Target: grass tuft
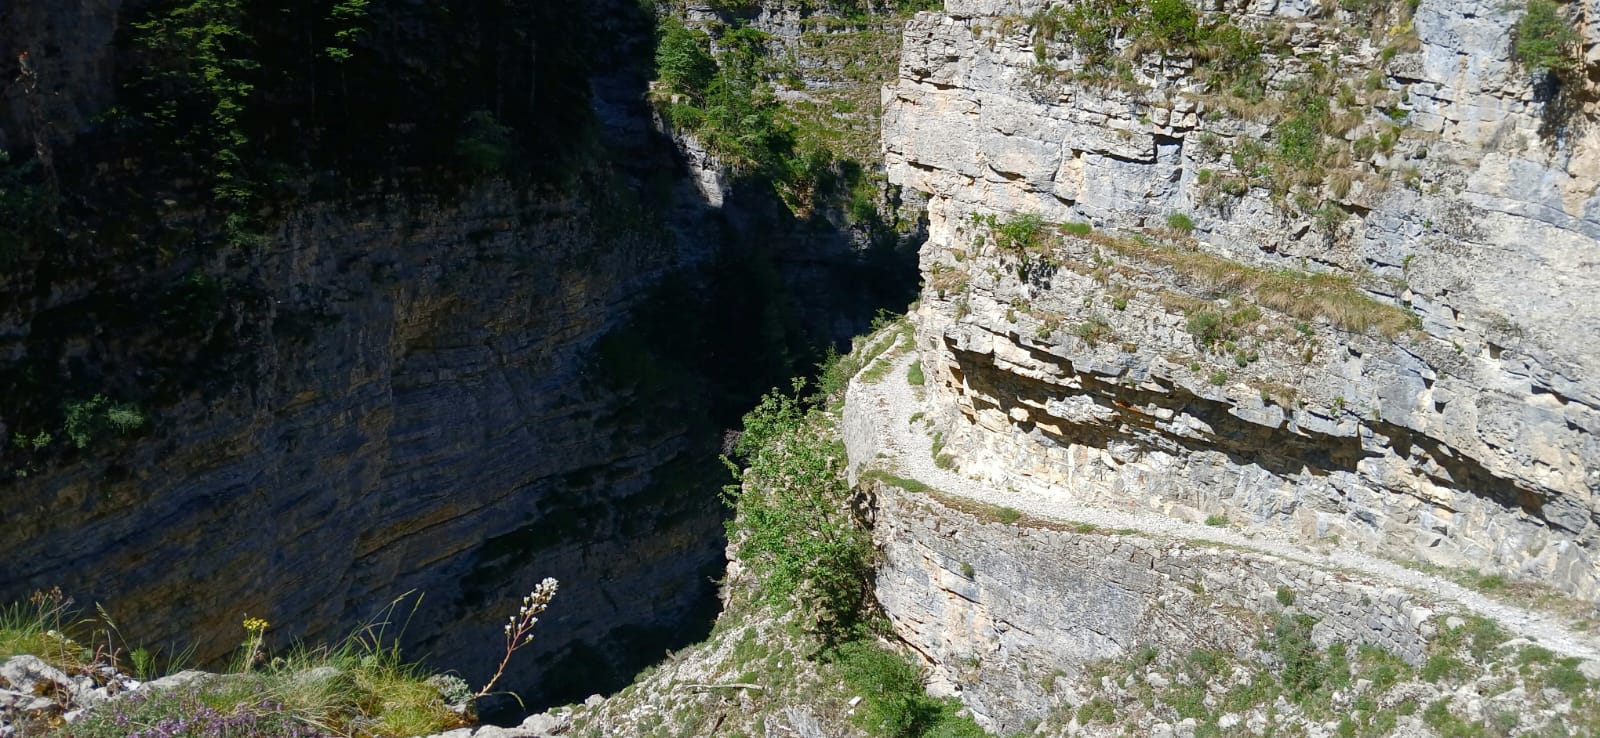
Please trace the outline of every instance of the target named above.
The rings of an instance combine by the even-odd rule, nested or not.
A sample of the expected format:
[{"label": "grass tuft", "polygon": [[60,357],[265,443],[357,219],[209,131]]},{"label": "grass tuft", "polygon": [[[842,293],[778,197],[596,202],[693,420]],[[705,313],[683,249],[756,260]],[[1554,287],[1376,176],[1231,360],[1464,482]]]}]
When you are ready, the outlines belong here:
[{"label": "grass tuft", "polygon": [[1168,267],[1180,272],[1204,288],[1220,292],[1245,292],[1260,305],[1301,320],[1325,319],[1341,329],[1357,333],[1375,330],[1388,337],[1394,337],[1416,326],[1418,318],[1407,310],[1375,300],[1362,291],[1349,276],[1263,269],[1202,252],[1183,250],[1144,239],[1115,238],[1101,235],[1095,240],[1126,256]]},{"label": "grass tuft", "polygon": [[[425,670],[403,661],[398,648],[386,633],[387,617],[357,631],[335,648],[296,649],[260,668],[249,668],[250,659],[241,659],[244,669],[164,690],[148,690],[91,708],[72,726],[72,738],[119,738],[153,726],[167,726],[159,735],[246,735],[279,738],[305,738],[324,735],[360,735],[375,738],[397,738],[441,732],[465,724],[461,716],[451,710]],[[254,652],[260,645],[258,629],[247,639],[244,651]]]},{"label": "grass tuft", "polygon": [[910,385],[916,386],[920,386],[924,385],[926,380],[920,360],[913,362],[909,367],[907,373],[907,380]]}]

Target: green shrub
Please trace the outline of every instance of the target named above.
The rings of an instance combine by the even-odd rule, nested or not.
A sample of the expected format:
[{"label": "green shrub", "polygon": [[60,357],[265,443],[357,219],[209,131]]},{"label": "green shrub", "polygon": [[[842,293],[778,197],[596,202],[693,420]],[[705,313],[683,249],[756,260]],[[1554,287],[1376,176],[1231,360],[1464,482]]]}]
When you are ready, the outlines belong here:
[{"label": "green shrub", "polygon": [[1296,699],[1303,699],[1320,689],[1328,676],[1329,667],[1311,640],[1311,633],[1316,621],[1307,615],[1284,615],[1279,617],[1274,629],[1274,651],[1281,664],[1280,680],[1285,690]]},{"label": "green shrub", "polygon": [[1146,32],[1160,43],[1164,49],[1181,50],[1195,41],[1198,31],[1198,21],[1195,12],[1185,0],[1152,0],[1147,5],[1148,19],[1145,25]]},{"label": "green shrub", "polygon": [[1226,527],[1230,522],[1228,517],[1224,515],[1213,514],[1208,516],[1204,521],[1206,525],[1216,527]]},{"label": "green shrub", "polygon": [[492,113],[486,110],[478,110],[468,115],[463,124],[455,146],[456,155],[467,169],[478,174],[492,174],[503,173],[508,170],[513,153],[512,130],[498,121]]},{"label": "green shrub", "polygon": [[808,625],[826,639],[840,638],[863,615],[871,557],[870,541],[854,520],[848,501],[850,491],[844,475],[844,452],[825,413],[802,402],[803,380],[795,380],[790,395],[773,390],[744,419],[744,431],[734,450],[748,461],[742,483],[725,487],[726,498],[737,510],[726,529],[739,558],[755,574],[767,602],[783,605],[793,595],[806,599],[813,618]]},{"label": "green shrub", "polygon": [[1526,11],[1514,26],[1512,47],[1514,59],[1526,69],[1533,72],[1546,71],[1561,73],[1576,67],[1575,49],[1582,38],[1562,14],[1558,5],[1552,0],[1528,0]]},{"label": "green shrub", "polygon": [[1073,222],[1061,225],[1061,230],[1066,233],[1077,236],[1089,236],[1093,231],[1093,226],[1088,223]]},{"label": "green shrub", "polygon": [[[145,54],[141,59],[153,69],[143,80],[159,82],[156,89],[145,91],[154,109],[144,116],[144,122],[169,131],[177,141],[194,148],[193,156],[204,162],[215,202],[224,209],[243,210],[256,202],[259,185],[252,182],[248,172],[250,139],[245,124],[254,103],[260,64],[251,53],[255,40],[245,26],[250,12],[244,0],[180,0],[156,6],[147,19],[132,22],[132,43]],[[189,104],[206,111],[200,121],[187,121],[183,111]]]},{"label": "green shrub", "polygon": [[1228,373],[1223,370],[1216,370],[1209,375],[1208,379],[1209,383],[1215,386],[1221,386],[1227,383],[1228,377]]},{"label": "green shrub", "polygon": [[128,435],[142,429],[147,421],[142,411],[132,404],[113,404],[106,396],[98,394],[87,400],[70,401],[65,408],[65,433],[69,442],[79,450],[85,449],[99,436],[108,431],[113,431],[122,435]]},{"label": "green shrub", "polygon": [[1286,607],[1294,604],[1296,600],[1295,592],[1289,587],[1280,585],[1277,589],[1276,594],[1276,599],[1279,604]]},{"label": "green shrub", "polygon": [[1005,222],[997,222],[990,216],[991,235],[1001,249],[1020,253],[1028,253],[1036,250],[1040,247],[1045,230],[1044,220],[1036,214],[1029,213],[1019,215]]},{"label": "green shrub", "polygon": [[907,375],[907,380],[910,385],[916,386],[920,386],[924,385],[926,380],[920,360],[912,362],[908,368]]},{"label": "green shrub", "polygon": [[1322,154],[1322,134],[1318,127],[1314,114],[1302,112],[1280,125],[1277,131],[1278,141],[1278,154],[1289,165],[1302,170],[1310,170],[1319,166]]},{"label": "green shrub", "polygon": [[661,21],[655,59],[658,79],[672,91],[698,100],[702,99],[717,71],[717,63],[708,51],[710,39],[704,32],[687,28],[679,19],[669,15]]},{"label": "green shrub", "polygon": [[849,381],[862,369],[862,360],[854,353],[840,354],[830,345],[821,362],[817,363],[818,375],[817,384],[819,397],[828,398],[842,398]]},{"label": "green shrub", "polygon": [[1181,213],[1172,213],[1167,216],[1166,223],[1169,228],[1180,233],[1187,234],[1191,233],[1195,227],[1193,220],[1188,215]]}]

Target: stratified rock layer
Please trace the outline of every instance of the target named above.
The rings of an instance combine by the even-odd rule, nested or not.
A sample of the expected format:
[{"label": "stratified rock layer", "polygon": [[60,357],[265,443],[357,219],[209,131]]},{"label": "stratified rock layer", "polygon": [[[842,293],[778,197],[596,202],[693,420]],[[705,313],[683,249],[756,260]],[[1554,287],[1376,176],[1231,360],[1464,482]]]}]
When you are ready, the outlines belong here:
[{"label": "stratified rock layer", "polygon": [[1405,592],[1264,555],[1090,529],[1052,529],[987,521],[884,484],[873,485],[873,536],[884,556],[875,579],[875,593],[897,634],[927,659],[933,670],[933,689],[956,692],[983,724],[999,734],[1010,734],[1047,714],[1055,674],[1077,678],[1091,662],[1124,657],[1146,647],[1182,655],[1198,649],[1241,653],[1262,636],[1262,613],[1285,612],[1284,602],[1294,598],[1291,612],[1317,618],[1313,636],[1322,646],[1336,642],[1376,646],[1416,664],[1425,658],[1427,641],[1434,633],[1433,612]]},{"label": "stratified rock layer", "polygon": [[[887,91],[884,144],[893,181],[930,194],[930,240],[922,255],[929,293],[914,318],[946,448],[964,470],[1010,485],[1046,485],[1079,499],[1160,510],[1195,520],[1215,515],[1407,558],[1540,580],[1587,599],[1600,598],[1600,383],[1597,237],[1600,135],[1582,110],[1553,138],[1546,92],[1509,59],[1507,35],[1518,11],[1495,2],[1422,2],[1404,25],[1353,38],[1375,21],[1299,4],[1228,6],[1234,23],[1288,41],[1269,61],[1269,86],[1278,96],[1313,74],[1308,60],[1338,58],[1358,118],[1324,152],[1352,151],[1344,175],[1282,190],[1239,152],[1276,157],[1290,109],[1244,117],[1207,88],[1188,59],[1148,54],[1119,80],[1083,74],[1082,56],[1060,41],[1036,50],[1031,15],[1058,2],[950,0],[944,13],[922,13],[908,25],[900,79]],[[1345,278],[1365,311],[1396,307],[1414,314],[1418,327],[1382,335],[1345,316],[1298,317],[1269,309],[1224,273],[1183,268],[1192,253],[1238,269],[1308,271]],[[994,228],[972,216],[996,215],[1001,223],[1031,213],[1048,223],[1090,223],[1097,233],[1052,235],[1048,252],[1025,255],[999,247]],[[1210,337],[1192,319],[1204,311],[1225,321]]]}]

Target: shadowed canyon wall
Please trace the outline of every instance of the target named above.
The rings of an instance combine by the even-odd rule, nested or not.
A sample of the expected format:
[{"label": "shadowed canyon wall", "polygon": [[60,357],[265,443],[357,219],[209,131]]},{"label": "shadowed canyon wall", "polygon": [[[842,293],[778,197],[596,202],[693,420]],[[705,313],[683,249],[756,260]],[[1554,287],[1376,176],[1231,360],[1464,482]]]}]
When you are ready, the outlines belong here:
[{"label": "shadowed canyon wall", "polygon": [[[807,366],[823,346],[860,330],[885,298],[851,236],[825,221],[797,221],[759,180],[733,178],[712,199],[694,182],[718,178],[715,159],[685,161],[646,103],[655,20],[635,3],[476,3],[375,8],[345,37],[335,2],[299,2],[286,16],[246,3],[13,3],[0,10],[0,76],[7,80],[0,117],[3,214],[13,222],[0,283],[0,377],[4,378],[0,599],[59,585],[83,605],[98,601],[142,643],[218,659],[237,643],[245,614],[270,620],[269,643],[338,638],[407,591],[422,596],[401,645],[478,685],[499,661],[500,623],[539,578],[555,576],[563,589],[504,684],[536,705],[605,690],[709,626],[722,559],[720,435],[762,390]],[[224,38],[217,69],[252,87],[243,96],[194,81],[188,63],[164,58],[149,24],[181,4],[255,42]],[[223,118],[228,100],[246,107],[237,124]]]}]

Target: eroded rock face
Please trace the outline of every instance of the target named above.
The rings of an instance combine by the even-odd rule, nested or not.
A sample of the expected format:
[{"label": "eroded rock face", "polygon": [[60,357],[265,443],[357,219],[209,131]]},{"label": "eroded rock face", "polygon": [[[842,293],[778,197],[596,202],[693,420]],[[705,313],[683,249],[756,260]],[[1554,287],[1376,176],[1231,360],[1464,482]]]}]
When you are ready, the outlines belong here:
[{"label": "eroded rock face", "polygon": [[[1062,41],[1036,49],[1030,15],[1060,3],[951,1],[943,13],[923,13],[909,23],[900,79],[888,92],[884,141],[892,180],[930,194],[930,240],[922,255],[930,291],[917,313],[919,345],[951,453],[964,469],[1006,484],[1047,485],[1074,497],[1201,518],[1216,513],[1309,538],[1333,538],[1386,554],[1540,580],[1587,599],[1600,598],[1600,388],[1593,336],[1600,334],[1596,153],[1600,138],[1588,108],[1553,123],[1549,90],[1510,60],[1506,34],[1517,15],[1498,3],[1420,3],[1413,18],[1359,36],[1377,21],[1290,4],[1228,6],[1234,23],[1275,35],[1283,49],[1266,72],[1271,100],[1316,75],[1312,61],[1335,59],[1345,84],[1329,84],[1330,96],[1349,95],[1348,122],[1324,141],[1310,184],[1288,184],[1275,162],[1294,110],[1244,111],[1205,85],[1193,59],[1147,55],[1116,79],[1086,75],[1083,56]],[[1316,272],[1349,282],[1365,307],[1394,306],[1415,315],[1416,326],[1387,335],[1326,309],[1314,317],[1262,299],[1240,274]],[[995,215],[1000,226],[1021,214],[1094,226],[1089,236],[1053,233],[1035,254],[1007,250],[980,216]],[[1196,268],[1193,254],[1213,256],[1221,272]],[[1223,321],[1215,331],[1193,322],[1203,312]],[[1173,213],[1193,223],[1167,227]]]},{"label": "eroded rock face", "polygon": [[1248,650],[1274,612],[1284,611],[1279,591],[1296,593],[1292,611],[1319,619],[1313,636],[1321,645],[1336,642],[1377,646],[1415,663],[1424,660],[1426,639],[1434,633],[1433,612],[1408,594],[1260,554],[1090,530],[1056,530],[988,522],[883,484],[873,487],[873,536],[884,556],[875,579],[875,593],[897,634],[929,660],[933,691],[954,692],[984,725],[1002,735],[1013,732],[1050,711],[1053,675],[1077,678],[1091,662],[1123,657],[1145,647],[1178,654],[1206,648],[1226,652]]}]

